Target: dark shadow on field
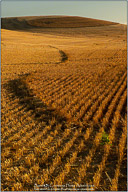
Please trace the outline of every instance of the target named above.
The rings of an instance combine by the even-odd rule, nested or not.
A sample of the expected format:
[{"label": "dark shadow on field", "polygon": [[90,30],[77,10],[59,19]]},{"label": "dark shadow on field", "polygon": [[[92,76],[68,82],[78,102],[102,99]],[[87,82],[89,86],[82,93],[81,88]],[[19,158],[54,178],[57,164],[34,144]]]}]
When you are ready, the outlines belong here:
[{"label": "dark shadow on field", "polygon": [[64,51],[60,50],[59,51],[59,52],[61,56],[61,63],[62,63],[68,60],[68,57]]},{"label": "dark shadow on field", "polygon": [[48,18],[44,16],[34,16],[30,17],[26,16],[27,17],[10,17],[2,18],[1,21],[1,27],[2,29],[15,30],[26,30],[35,28],[39,29],[44,28],[76,28],[91,27],[95,27],[113,25],[117,25],[118,23],[108,21],[100,20],[89,18],[80,17],[76,16],[51,16]]},{"label": "dark shadow on field", "polygon": [[23,107],[26,112],[31,111],[34,118],[36,120],[40,122],[42,122],[42,121],[46,123],[46,125],[49,125],[49,121],[55,118],[56,122],[56,124],[59,123],[63,124],[62,125],[62,129],[63,131],[66,127],[65,122],[66,122],[66,118],[59,115],[57,111],[54,109],[48,106],[44,103],[38,98],[33,94],[31,90],[29,90],[24,80],[26,76],[30,75],[28,74],[21,76],[21,78],[13,80],[11,80],[5,85],[7,90],[8,90],[9,94],[11,98],[11,99],[18,98],[19,100],[19,104],[23,106]]},{"label": "dark shadow on field", "polygon": [[56,47],[49,45],[49,47],[53,48],[58,50],[61,58],[61,61],[55,64],[58,64],[66,62],[68,59],[68,58],[67,54],[63,51],[59,49]]},{"label": "dark shadow on field", "polygon": [[1,21],[1,28],[9,30],[24,30],[22,31],[27,30],[33,28],[27,23],[28,22],[24,20],[20,21],[17,21],[19,20],[15,17],[11,17],[13,18],[2,18]]}]

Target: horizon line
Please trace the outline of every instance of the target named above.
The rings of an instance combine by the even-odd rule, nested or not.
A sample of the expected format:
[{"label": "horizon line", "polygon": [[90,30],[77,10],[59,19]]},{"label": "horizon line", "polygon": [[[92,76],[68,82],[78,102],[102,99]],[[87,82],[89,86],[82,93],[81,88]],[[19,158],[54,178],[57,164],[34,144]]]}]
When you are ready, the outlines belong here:
[{"label": "horizon line", "polygon": [[63,16],[72,17],[80,17],[92,19],[104,21],[113,22],[114,23],[127,25],[127,21],[126,23],[120,23],[116,21],[108,20],[101,19],[97,18],[88,17],[84,16],[72,15],[58,15],[54,14],[56,15],[53,14],[51,15],[28,15],[14,16],[1,16],[1,18],[12,18],[25,17],[45,17],[54,16],[58,16],[62,17],[60,16],[65,17]]}]

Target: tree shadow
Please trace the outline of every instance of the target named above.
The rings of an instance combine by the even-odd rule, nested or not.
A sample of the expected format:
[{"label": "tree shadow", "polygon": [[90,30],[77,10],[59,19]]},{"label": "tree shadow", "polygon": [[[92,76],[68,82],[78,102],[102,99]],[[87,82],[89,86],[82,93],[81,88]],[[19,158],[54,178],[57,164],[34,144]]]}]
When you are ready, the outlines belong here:
[{"label": "tree shadow", "polygon": [[62,129],[63,131],[66,127],[66,121],[67,121],[66,117],[61,117],[63,116],[59,115],[57,111],[51,107],[48,106],[44,103],[32,93],[32,92],[27,86],[27,85],[24,80],[26,78],[24,77],[30,75],[28,74],[24,75],[21,76],[23,77],[14,80],[10,80],[5,86],[9,93],[9,98],[10,96],[12,100],[13,99],[17,98],[20,100],[18,101],[21,106],[23,106],[23,107],[26,112],[31,111],[32,114],[34,118],[34,120],[41,122],[43,122],[42,121],[46,123],[46,125],[49,125],[49,121],[51,121],[54,117],[55,121],[55,124],[61,123],[62,127]]}]

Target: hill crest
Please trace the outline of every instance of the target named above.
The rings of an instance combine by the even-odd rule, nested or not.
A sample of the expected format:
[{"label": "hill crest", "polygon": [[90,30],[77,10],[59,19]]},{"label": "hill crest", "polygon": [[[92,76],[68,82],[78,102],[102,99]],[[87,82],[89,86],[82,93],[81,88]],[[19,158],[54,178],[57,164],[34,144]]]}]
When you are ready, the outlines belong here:
[{"label": "hill crest", "polygon": [[19,29],[20,30],[36,28],[71,28],[88,27],[96,27],[100,26],[113,25],[118,24],[118,23],[107,21],[95,19],[83,17],[73,16],[57,16],[53,15],[55,16],[31,16],[17,17],[13,17],[1,18],[1,28],[15,30]]}]

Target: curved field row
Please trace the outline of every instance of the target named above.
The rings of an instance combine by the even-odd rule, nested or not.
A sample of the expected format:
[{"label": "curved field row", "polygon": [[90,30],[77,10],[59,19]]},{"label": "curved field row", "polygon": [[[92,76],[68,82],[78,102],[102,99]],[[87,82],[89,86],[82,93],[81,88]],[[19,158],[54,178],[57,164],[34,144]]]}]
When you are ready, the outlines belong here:
[{"label": "curved field row", "polygon": [[[125,90],[124,94],[121,99],[115,112],[115,116],[114,116],[112,124],[112,127],[109,133],[109,138],[112,145],[112,143],[115,137],[115,130],[119,122],[120,118],[120,113],[123,105],[122,105],[124,101],[125,103],[126,97],[126,92]],[[107,160],[108,156],[110,152],[111,145],[110,145],[105,145],[104,150],[104,155],[102,159],[102,161],[99,166],[98,169],[93,178],[93,183],[96,188],[98,187],[100,179],[100,177],[104,168],[105,168],[105,164]],[[113,190],[115,186],[112,186]],[[120,152],[119,153],[120,155]]]},{"label": "curved field row", "polygon": [[127,124],[125,119],[125,122],[123,126],[123,129],[122,134],[119,141],[119,150],[118,161],[115,172],[114,178],[112,179],[111,188],[112,191],[117,191],[118,189],[118,184],[119,180],[120,170],[121,167],[124,154],[124,152],[127,136]]},{"label": "curved field row", "polygon": [[[126,173],[124,173],[123,163],[126,168],[126,121],[127,89],[126,56],[124,28],[123,26],[106,27],[107,28],[99,27],[101,28],[94,27],[86,29],[76,29],[77,36],[74,39],[74,29],[69,29],[70,36],[58,36],[57,28],[47,34],[42,28],[42,34],[29,32],[4,31],[8,38],[3,34],[2,55],[2,67],[1,122],[1,131],[2,135],[1,140],[1,147],[2,151],[1,158],[2,191],[30,191],[34,190],[34,184],[41,185],[45,184],[56,185],[74,184],[74,190],[78,184],[80,185],[94,185],[94,190],[110,191],[115,190],[126,190]],[[65,29],[60,29],[60,33],[64,33]],[[19,42],[13,38],[19,38]]]},{"label": "curved field row", "polygon": [[[122,79],[124,81],[125,76],[126,78],[126,74],[124,74],[124,76],[123,76],[121,81],[120,79],[120,83],[118,83],[116,87],[118,87],[121,83],[122,85]],[[21,150],[20,151],[21,156],[22,158],[22,154],[24,154],[24,151],[28,151],[24,148]],[[49,139],[51,138],[49,136],[47,140],[46,138],[46,144],[48,140],[48,142],[49,142],[53,141]],[[16,158],[16,160],[18,156],[19,158],[21,157],[17,154],[19,154],[18,150],[16,156],[15,154]],[[41,138],[41,134],[40,136],[37,135],[38,141],[39,142],[39,136]],[[11,165],[12,164],[8,164],[9,168]],[[54,134],[54,137],[57,137],[55,135],[57,134]],[[124,83],[125,88],[126,86],[125,85],[127,84]],[[34,147],[36,147],[35,144],[34,142]],[[76,160],[74,159],[75,160],[71,160],[71,162]],[[84,137],[86,138],[86,133]],[[43,145],[45,143],[43,140]],[[76,155],[74,156],[73,154],[74,158],[75,158]],[[26,140],[27,138],[25,134]],[[31,133],[32,134],[28,136],[30,136],[33,134]],[[70,159],[68,162],[69,164]],[[20,143],[22,143],[21,140]],[[31,146],[29,145],[28,145],[29,147]],[[28,157],[30,156],[28,155],[27,155]],[[45,159],[47,159],[46,156]],[[53,167],[52,164],[51,167]],[[77,154],[78,153],[74,153],[76,154]],[[51,171],[50,174],[52,173]],[[24,142],[23,144],[25,144]],[[19,146],[18,144],[17,146]],[[67,166],[66,164],[65,166]],[[5,167],[6,169],[6,166]],[[56,180],[57,182],[57,179]]]},{"label": "curved field row", "polygon": [[[20,133],[19,131],[19,141],[21,142],[19,144],[17,143],[17,145],[16,146],[13,146],[15,150],[15,147],[17,148],[18,147],[22,144],[22,146],[25,145],[25,144],[27,140],[26,140],[27,138],[32,137],[33,134],[33,131],[31,132],[31,128],[29,132],[27,130],[29,129],[27,128],[26,131],[24,130],[26,132],[27,131],[28,133],[24,135],[24,137],[23,138],[26,138],[25,140],[25,143],[22,140],[20,140],[20,138],[22,136],[21,133],[23,134],[24,132],[23,131]],[[16,159],[18,159],[21,158],[24,153],[24,151],[27,151],[27,149],[23,147],[23,149],[22,150],[19,150],[19,152],[17,151],[17,153],[15,154],[14,159],[15,159],[16,156]],[[124,76],[122,77],[122,80],[120,80],[120,82],[117,83],[117,86],[115,87],[115,91],[117,89],[118,90],[118,88],[122,83],[124,81],[124,79],[126,77],[126,74],[124,74]],[[16,138],[14,137],[14,139],[11,137],[10,144],[11,144],[11,141],[15,140],[15,139],[18,139],[18,135],[16,134]],[[6,169],[6,167],[11,167],[11,164],[10,163],[8,164],[8,161],[7,164],[5,165],[5,169]],[[36,136],[38,140],[37,140],[39,142],[39,138],[41,138],[41,135],[40,134],[37,134],[37,136]],[[48,137],[48,139],[46,139],[46,143],[47,143],[47,140],[49,142],[53,141],[50,139],[50,137]],[[75,159],[70,161],[70,160],[66,163],[69,164],[69,162],[74,162],[75,161]],[[75,155],[72,156],[75,158],[77,156],[77,153],[75,152]],[[30,143],[34,143],[34,147],[37,147],[35,146],[35,142],[30,142]],[[31,145],[30,144],[27,145],[29,146],[29,150]],[[46,159],[47,160],[48,156],[45,157],[44,159]],[[36,132],[38,133],[38,129],[36,129]],[[26,156],[26,158],[29,157],[29,155]],[[56,134],[54,134],[54,137],[57,137],[55,136]],[[86,138],[86,133],[84,137]],[[43,141],[43,146],[45,142]],[[124,86],[127,87],[125,86],[126,84],[124,83]],[[55,183],[56,183],[57,179],[56,179]],[[42,150],[43,148],[39,149]],[[34,133],[35,133],[35,130],[34,130]],[[53,172],[50,172],[50,174]],[[30,124],[29,125],[31,127]],[[67,165],[65,165],[67,167]],[[82,144],[82,145],[85,146]],[[52,164],[51,167],[52,167]],[[70,168],[69,171],[70,171]],[[116,88],[116,87],[118,87]],[[27,135],[29,135],[27,136]],[[34,139],[34,140],[36,140]],[[9,140],[8,141],[9,142]],[[28,154],[28,152],[27,153]],[[3,157],[4,158],[4,156]],[[35,158],[33,157],[33,158]],[[39,159],[38,160],[39,161]],[[70,167],[70,165],[69,166]],[[57,178],[58,178],[59,176]],[[113,92],[114,93],[114,92]],[[14,113],[15,114],[15,113]],[[31,114],[31,113],[30,113]],[[35,126],[34,126],[35,127]],[[91,132],[90,132],[91,133]],[[46,133],[45,134],[46,134]],[[9,135],[9,134],[8,134]],[[52,138],[53,139],[53,138]],[[62,139],[63,140],[63,139]],[[62,142],[62,141],[61,141]],[[33,144],[32,144],[33,145]],[[82,149],[81,149],[82,150]],[[52,153],[53,154],[53,153]],[[20,156],[19,156],[20,155]],[[6,157],[7,157],[7,156]],[[56,161],[56,160],[55,160]],[[31,165],[31,164],[30,164]],[[64,179],[63,180],[64,180]]]},{"label": "curved field row", "polygon": [[[95,134],[98,136],[94,138],[94,146],[91,147],[93,148],[89,151],[89,155],[88,155],[85,160],[85,164],[81,165],[79,169],[79,178],[76,182],[82,183],[80,182],[84,179],[85,179],[87,183],[87,181],[89,178],[88,179],[88,175],[90,171],[89,169],[88,171],[91,162],[92,160],[93,159],[94,159],[93,162],[93,165],[97,165],[96,164],[94,161],[95,160],[96,161],[98,160],[92,157],[96,154],[95,151],[96,153],[96,148],[98,147],[101,136],[104,130],[104,127],[102,127],[99,129],[99,133]],[[99,179],[98,181],[101,172],[98,172],[102,170],[100,168],[99,170],[99,166],[98,164],[98,169],[96,174],[95,175],[92,183],[90,184],[92,184],[96,187],[98,187],[99,181],[98,183]],[[117,112],[118,110],[121,106],[123,106],[122,103],[123,100],[124,102],[126,98],[125,95],[126,97],[126,92],[124,92],[124,96],[123,94],[122,99],[119,104],[116,110]],[[106,147],[104,151],[105,153],[105,157],[104,155],[103,159],[106,158]],[[112,139],[110,135],[109,134],[110,140],[111,142],[112,140]],[[107,148],[111,147],[109,146],[111,145],[106,145]],[[111,132],[112,134],[113,132],[113,128]],[[101,161],[101,165],[102,167],[102,163]],[[121,91],[122,93],[122,88]],[[85,178],[86,175],[86,180]],[[92,170],[92,167],[91,168]]]}]

